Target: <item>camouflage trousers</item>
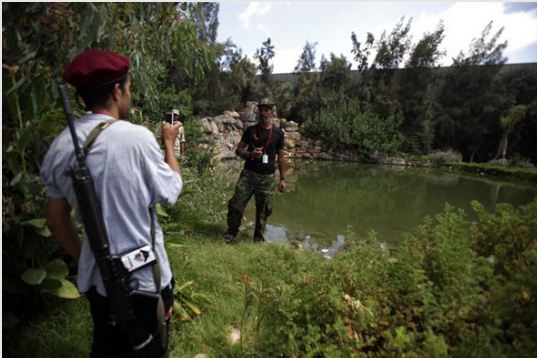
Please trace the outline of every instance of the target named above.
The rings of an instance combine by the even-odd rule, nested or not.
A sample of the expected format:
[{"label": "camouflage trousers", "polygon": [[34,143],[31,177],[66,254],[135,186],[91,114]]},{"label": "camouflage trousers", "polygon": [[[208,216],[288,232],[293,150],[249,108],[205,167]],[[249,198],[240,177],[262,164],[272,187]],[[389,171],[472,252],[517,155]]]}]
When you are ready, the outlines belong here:
[{"label": "camouflage trousers", "polygon": [[256,216],[254,236],[254,241],[264,241],[264,235],[267,219],[272,214],[272,204],[276,186],[274,174],[260,174],[247,170],[243,169],[241,173],[233,196],[228,203],[228,210],[227,219],[228,229],[226,233],[235,236],[238,234],[245,207],[254,194],[256,207]]}]

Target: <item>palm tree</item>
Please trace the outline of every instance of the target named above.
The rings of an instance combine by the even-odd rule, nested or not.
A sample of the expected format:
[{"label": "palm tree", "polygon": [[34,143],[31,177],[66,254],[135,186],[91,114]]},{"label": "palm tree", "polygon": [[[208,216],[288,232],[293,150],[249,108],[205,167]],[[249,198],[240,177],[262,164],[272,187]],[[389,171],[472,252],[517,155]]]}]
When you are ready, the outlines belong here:
[{"label": "palm tree", "polygon": [[499,144],[497,153],[495,159],[499,159],[501,155],[501,159],[505,160],[506,153],[508,144],[508,136],[514,127],[524,116],[528,108],[524,105],[517,105],[512,107],[507,115],[500,118],[500,123],[503,133]]}]

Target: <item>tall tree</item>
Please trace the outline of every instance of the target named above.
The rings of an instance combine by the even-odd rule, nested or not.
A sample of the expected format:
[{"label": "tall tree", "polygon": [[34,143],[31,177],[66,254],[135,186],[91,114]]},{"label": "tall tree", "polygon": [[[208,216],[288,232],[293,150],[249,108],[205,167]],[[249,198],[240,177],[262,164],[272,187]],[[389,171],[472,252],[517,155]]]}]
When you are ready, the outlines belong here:
[{"label": "tall tree", "polygon": [[[479,38],[472,40],[469,50],[466,54],[461,51],[459,55],[453,59],[453,64],[445,79],[443,88],[438,99],[442,109],[436,127],[436,138],[440,147],[452,147],[461,152],[467,161],[493,159],[494,153],[493,143],[497,143],[496,135],[500,132],[499,125],[499,118],[509,104],[501,93],[500,81],[497,76],[502,64],[506,61],[503,52],[507,45],[507,41],[500,42],[500,37],[503,31],[503,27],[490,36],[493,21],[486,25]],[[485,145],[490,148],[481,148]]]},{"label": "tall tree", "polygon": [[313,43],[306,41],[303,51],[299,58],[294,70],[297,72],[309,72],[315,69],[316,65],[315,64],[315,58],[317,42]]},{"label": "tall tree", "polygon": [[537,133],[537,69],[528,67],[516,71],[507,73],[502,76],[503,90],[503,97],[508,98],[509,104],[513,106],[516,105],[525,105],[527,109],[525,116],[513,130],[510,136],[510,151],[520,157],[530,159],[537,166],[537,142],[535,139],[535,133]]},{"label": "tall tree", "polygon": [[369,63],[368,64],[370,54],[372,49],[374,45],[374,37],[372,33],[368,32],[366,40],[362,48],[362,43],[359,42],[354,32],[352,32],[351,39],[353,46],[351,51],[354,55],[354,61],[358,62],[357,68],[360,73],[368,69]]},{"label": "tall tree", "polygon": [[398,66],[402,61],[404,56],[410,48],[411,41],[409,35],[412,19],[411,17],[405,25],[404,23],[405,17],[402,17],[399,23],[398,22],[389,35],[386,35],[386,30],[382,33],[381,37],[377,42],[376,46],[377,52],[373,65],[378,69],[393,69],[398,68]]},{"label": "tall tree", "polygon": [[364,72],[362,76],[359,94],[360,99],[368,104],[366,108],[379,115],[380,118],[386,118],[395,113],[400,114],[401,110],[401,105],[397,99],[393,84],[393,79],[395,72],[410,47],[410,40],[409,35],[412,18],[405,23],[405,19],[403,16],[389,34],[384,30],[381,36],[376,42],[374,46],[377,52],[373,62],[369,70]]},{"label": "tall tree", "polygon": [[262,43],[262,47],[256,50],[255,56],[253,57],[259,61],[258,69],[261,75],[261,81],[268,86],[270,83],[270,76],[273,70],[273,66],[270,62],[273,57],[275,56],[274,47],[275,46],[271,44],[271,40],[269,36],[266,41]]},{"label": "tall tree", "polygon": [[319,98],[321,102],[321,106],[326,106],[335,105],[336,103],[340,103],[349,97],[348,91],[352,83],[351,63],[347,61],[346,57],[343,55],[337,56],[332,53],[330,55],[330,61],[327,61],[321,74],[320,85],[320,89],[321,93]]},{"label": "tall tree", "polygon": [[419,153],[428,153],[431,149],[433,144],[434,134],[432,125],[433,115],[432,111],[436,108],[432,94],[432,90],[435,85],[434,82],[433,68],[437,67],[438,60],[446,53],[439,48],[444,36],[444,26],[442,20],[437,26],[436,30],[430,33],[425,33],[422,38],[412,49],[399,81],[398,97],[402,105],[404,116],[404,120],[402,130],[405,135],[405,142],[403,146],[404,150]]},{"label": "tall tree", "polygon": [[216,43],[217,33],[219,23],[218,19],[219,3],[215,2],[196,2],[194,3],[184,3],[182,7],[185,8],[187,16],[192,22],[196,29],[198,39],[212,45]]},{"label": "tall tree", "polygon": [[298,84],[295,89],[295,93],[294,104],[291,109],[290,113],[294,120],[300,123],[309,117],[312,116],[318,106],[318,102],[316,99],[318,91],[318,86],[320,78],[319,73],[310,71],[315,70],[315,55],[317,42],[314,43],[306,42],[301,55],[294,70],[298,73]]},{"label": "tall tree", "polygon": [[509,135],[520,120],[524,118],[525,114],[527,111],[527,107],[523,105],[516,105],[510,109],[507,115],[500,118],[500,123],[502,131],[502,136],[499,144],[497,153],[495,159],[501,159],[505,160],[507,151],[508,143],[508,137]]}]

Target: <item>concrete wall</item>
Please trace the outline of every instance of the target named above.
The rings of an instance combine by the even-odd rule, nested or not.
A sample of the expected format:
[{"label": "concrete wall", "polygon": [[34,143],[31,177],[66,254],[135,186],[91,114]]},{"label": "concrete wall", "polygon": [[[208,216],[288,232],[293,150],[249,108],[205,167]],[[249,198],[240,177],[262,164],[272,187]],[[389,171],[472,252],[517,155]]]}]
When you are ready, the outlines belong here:
[{"label": "concrete wall", "polygon": [[[523,69],[532,69],[537,71],[537,63],[521,63],[517,64],[507,64],[503,65],[500,71],[499,75],[505,75],[510,73],[516,71]],[[298,74],[294,73],[280,73],[276,74],[272,74],[271,77],[273,81],[278,82],[289,82],[294,85],[298,85]],[[361,74],[356,70],[351,70],[352,78],[359,79]],[[440,67],[435,70],[441,72],[447,72],[452,67]],[[401,72],[406,69],[397,69],[394,71]]]}]

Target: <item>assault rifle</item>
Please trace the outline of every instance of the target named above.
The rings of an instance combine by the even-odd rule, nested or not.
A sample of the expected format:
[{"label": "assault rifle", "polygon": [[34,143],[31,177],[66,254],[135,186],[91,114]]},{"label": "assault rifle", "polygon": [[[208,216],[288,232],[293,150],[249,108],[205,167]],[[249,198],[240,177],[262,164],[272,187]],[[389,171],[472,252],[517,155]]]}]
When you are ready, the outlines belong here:
[{"label": "assault rifle", "polygon": [[98,199],[95,192],[94,185],[89,169],[86,164],[86,153],[80,148],[73,122],[73,116],[70,101],[65,86],[60,85],[59,89],[64,109],[75,149],[77,163],[70,168],[70,173],[84,227],[108,296],[111,310],[111,319],[113,324],[118,326],[127,338],[137,357],[161,357],[165,353],[160,341],[141,327],[133,312],[131,298],[133,294],[139,292],[130,287],[128,271],[123,264],[121,257],[111,255],[109,247],[109,241]]}]

